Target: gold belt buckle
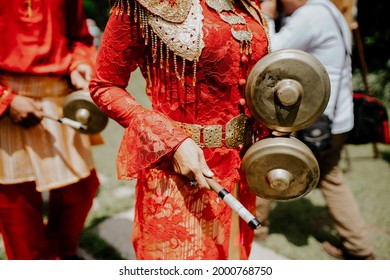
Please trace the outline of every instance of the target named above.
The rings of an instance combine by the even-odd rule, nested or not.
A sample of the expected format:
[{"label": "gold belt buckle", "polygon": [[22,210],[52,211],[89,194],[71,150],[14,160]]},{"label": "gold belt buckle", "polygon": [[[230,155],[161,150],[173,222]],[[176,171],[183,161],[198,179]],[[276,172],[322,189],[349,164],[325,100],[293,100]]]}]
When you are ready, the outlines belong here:
[{"label": "gold belt buckle", "polygon": [[192,138],[196,144],[200,146],[201,142],[200,143],[200,138],[202,126],[200,125],[193,124],[179,123],[180,126],[188,136]]},{"label": "gold belt buckle", "polygon": [[226,124],[225,139],[225,145],[229,148],[235,148],[241,145],[246,145],[250,143],[252,136],[253,124],[254,120],[245,114],[240,114],[232,119]]},{"label": "gold belt buckle", "polygon": [[209,126],[205,126],[203,130],[203,134],[204,146],[208,148],[211,148],[222,147],[222,125],[211,125]]},{"label": "gold belt buckle", "polygon": [[[252,136],[253,123],[254,123],[253,119],[248,116],[244,114],[240,114],[232,119],[226,124],[225,139],[225,143],[226,147],[231,148],[236,148],[242,145],[246,145],[250,143]],[[179,123],[180,127],[184,130],[184,132],[194,140],[199,147],[214,148],[222,147],[223,135],[223,129],[222,125],[209,125],[205,126],[194,124]],[[204,137],[201,140],[201,134]]]}]

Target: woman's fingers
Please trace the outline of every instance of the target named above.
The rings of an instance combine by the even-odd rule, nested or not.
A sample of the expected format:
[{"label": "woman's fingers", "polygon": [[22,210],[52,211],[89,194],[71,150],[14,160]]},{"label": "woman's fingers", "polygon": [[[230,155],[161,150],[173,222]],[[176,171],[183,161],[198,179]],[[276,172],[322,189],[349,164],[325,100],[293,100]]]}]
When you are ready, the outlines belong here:
[{"label": "woman's fingers", "polygon": [[194,141],[190,138],[188,138],[179,146],[175,153],[173,157],[173,164],[175,172],[183,175],[187,177],[191,180],[195,180],[197,182],[196,187],[211,189],[206,180],[204,176],[211,177],[214,175],[207,165],[204,156],[203,152]]},{"label": "woman's fingers", "polygon": [[41,122],[42,118],[42,110],[41,106],[32,99],[28,97],[17,95],[13,100],[10,106],[9,111],[9,115],[14,122],[19,125],[25,128],[29,128],[36,125]]}]

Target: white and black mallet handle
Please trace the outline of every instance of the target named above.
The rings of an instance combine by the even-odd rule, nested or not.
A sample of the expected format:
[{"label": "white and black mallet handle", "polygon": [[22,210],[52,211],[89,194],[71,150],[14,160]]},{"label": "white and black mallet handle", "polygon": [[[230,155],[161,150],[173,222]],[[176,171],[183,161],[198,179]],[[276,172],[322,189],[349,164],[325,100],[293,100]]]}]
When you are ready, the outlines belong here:
[{"label": "white and black mallet handle", "polygon": [[259,220],[248,211],[238,200],[219,184],[214,180],[215,179],[205,177],[207,182],[212,189],[217,193],[220,198],[224,200],[226,204],[230,206],[242,219],[246,221],[251,229],[255,230],[259,228],[260,228],[261,224]]},{"label": "white and black mallet handle", "polygon": [[71,127],[77,130],[86,130],[87,128],[88,127],[80,122],[75,121],[71,119],[63,117],[56,117],[46,114],[45,114],[42,116],[47,118],[58,122]]}]

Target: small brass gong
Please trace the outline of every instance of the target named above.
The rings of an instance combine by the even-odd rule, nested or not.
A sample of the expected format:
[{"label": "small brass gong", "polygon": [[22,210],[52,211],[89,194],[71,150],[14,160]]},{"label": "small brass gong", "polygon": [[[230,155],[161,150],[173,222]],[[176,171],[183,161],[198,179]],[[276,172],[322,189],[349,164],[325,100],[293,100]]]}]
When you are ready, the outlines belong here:
[{"label": "small brass gong", "polygon": [[281,201],[292,200],[298,199],[311,191],[317,184],[319,180],[319,167],[316,158],[308,147],[303,143],[297,139],[292,137],[279,137],[275,138],[268,138],[260,140],[255,143],[248,149],[243,158],[241,168],[248,186],[256,195],[266,199]]},{"label": "small brass gong", "polygon": [[84,90],[80,90],[73,92],[65,98],[64,102],[63,111],[64,117],[65,117],[78,122],[86,126],[86,129],[78,131],[81,133],[88,134],[96,134],[102,131],[106,126],[108,122],[108,116],[95,104],[90,96],[89,92]]},{"label": "small brass gong", "polygon": [[330,83],[328,74],[322,64],[313,56],[303,51],[294,49],[287,49],[285,50],[276,51],[265,56],[255,64],[248,77],[245,91],[246,101],[249,109],[255,119],[271,129],[283,132],[292,132],[305,128],[314,122],[324,111],[328,102],[330,94]]}]

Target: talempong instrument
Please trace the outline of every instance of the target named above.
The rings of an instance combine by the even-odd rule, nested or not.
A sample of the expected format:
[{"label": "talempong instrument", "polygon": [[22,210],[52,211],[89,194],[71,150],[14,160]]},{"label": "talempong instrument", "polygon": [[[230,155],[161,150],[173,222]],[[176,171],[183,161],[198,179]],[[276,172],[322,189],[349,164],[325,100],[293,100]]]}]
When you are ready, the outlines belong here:
[{"label": "talempong instrument", "polygon": [[246,83],[245,96],[248,108],[255,119],[269,128],[277,131],[290,133],[307,127],[320,117],[326,108],[330,95],[330,80],[325,68],[315,57],[305,52],[294,49],[287,49],[268,54],[258,61],[251,70]]},{"label": "talempong instrument", "polygon": [[307,194],[317,185],[319,178],[319,168],[317,160],[311,150],[302,142],[290,135],[293,132],[307,127],[320,117],[327,105],[330,95],[330,83],[328,74],[322,64],[313,56],[303,51],[292,49],[287,49],[268,54],[258,61],[252,69],[248,77],[245,92],[246,102],[251,113],[255,119],[270,129],[286,135],[282,137],[273,137],[260,140],[254,143],[246,152],[242,160],[241,170],[248,186],[255,194],[263,198],[273,200],[292,200],[297,199]]},{"label": "talempong instrument", "polygon": [[[266,199],[283,201],[297,199],[309,193],[317,184],[319,180],[319,168],[317,160],[311,150],[302,142],[290,135],[293,132],[307,127],[320,117],[327,105],[330,95],[330,84],[329,77],[324,67],[314,56],[299,50],[288,49],[271,53],[265,56],[255,64],[248,77],[245,93],[246,102],[250,111],[255,119],[272,130],[284,133],[284,136],[266,138],[255,142],[245,153],[242,160],[241,169],[248,187],[257,195]],[[258,229],[262,223],[255,217],[236,199],[213,179],[206,178],[209,185],[241,218],[245,220],[252,229]]]},{"label": "talempong instrument", "polygon": [[89,92],[84,90],[78,90],[70,94],[65,98],[63,108],[63,113],[64,117],[57,117],[46,114],[43,116],[69,126],[73,128],[81,133],[86,134],[96,134],[102,131],[107,126],[108,120],[108,116],[95,104],[90,96]]},{"label": "talempong instrument", "polygon": [[250,189],[257,195],[263,198],[280,201],[297,199],[309,193],[317,185],[319,178],[319,167],[316,158],[308,147],[303,143],[297,139],[292,137],[277,137],[273,138],[267,138],[254,143],[248,150],[243,157],[241,169],[245,174],[245,179]]}]

